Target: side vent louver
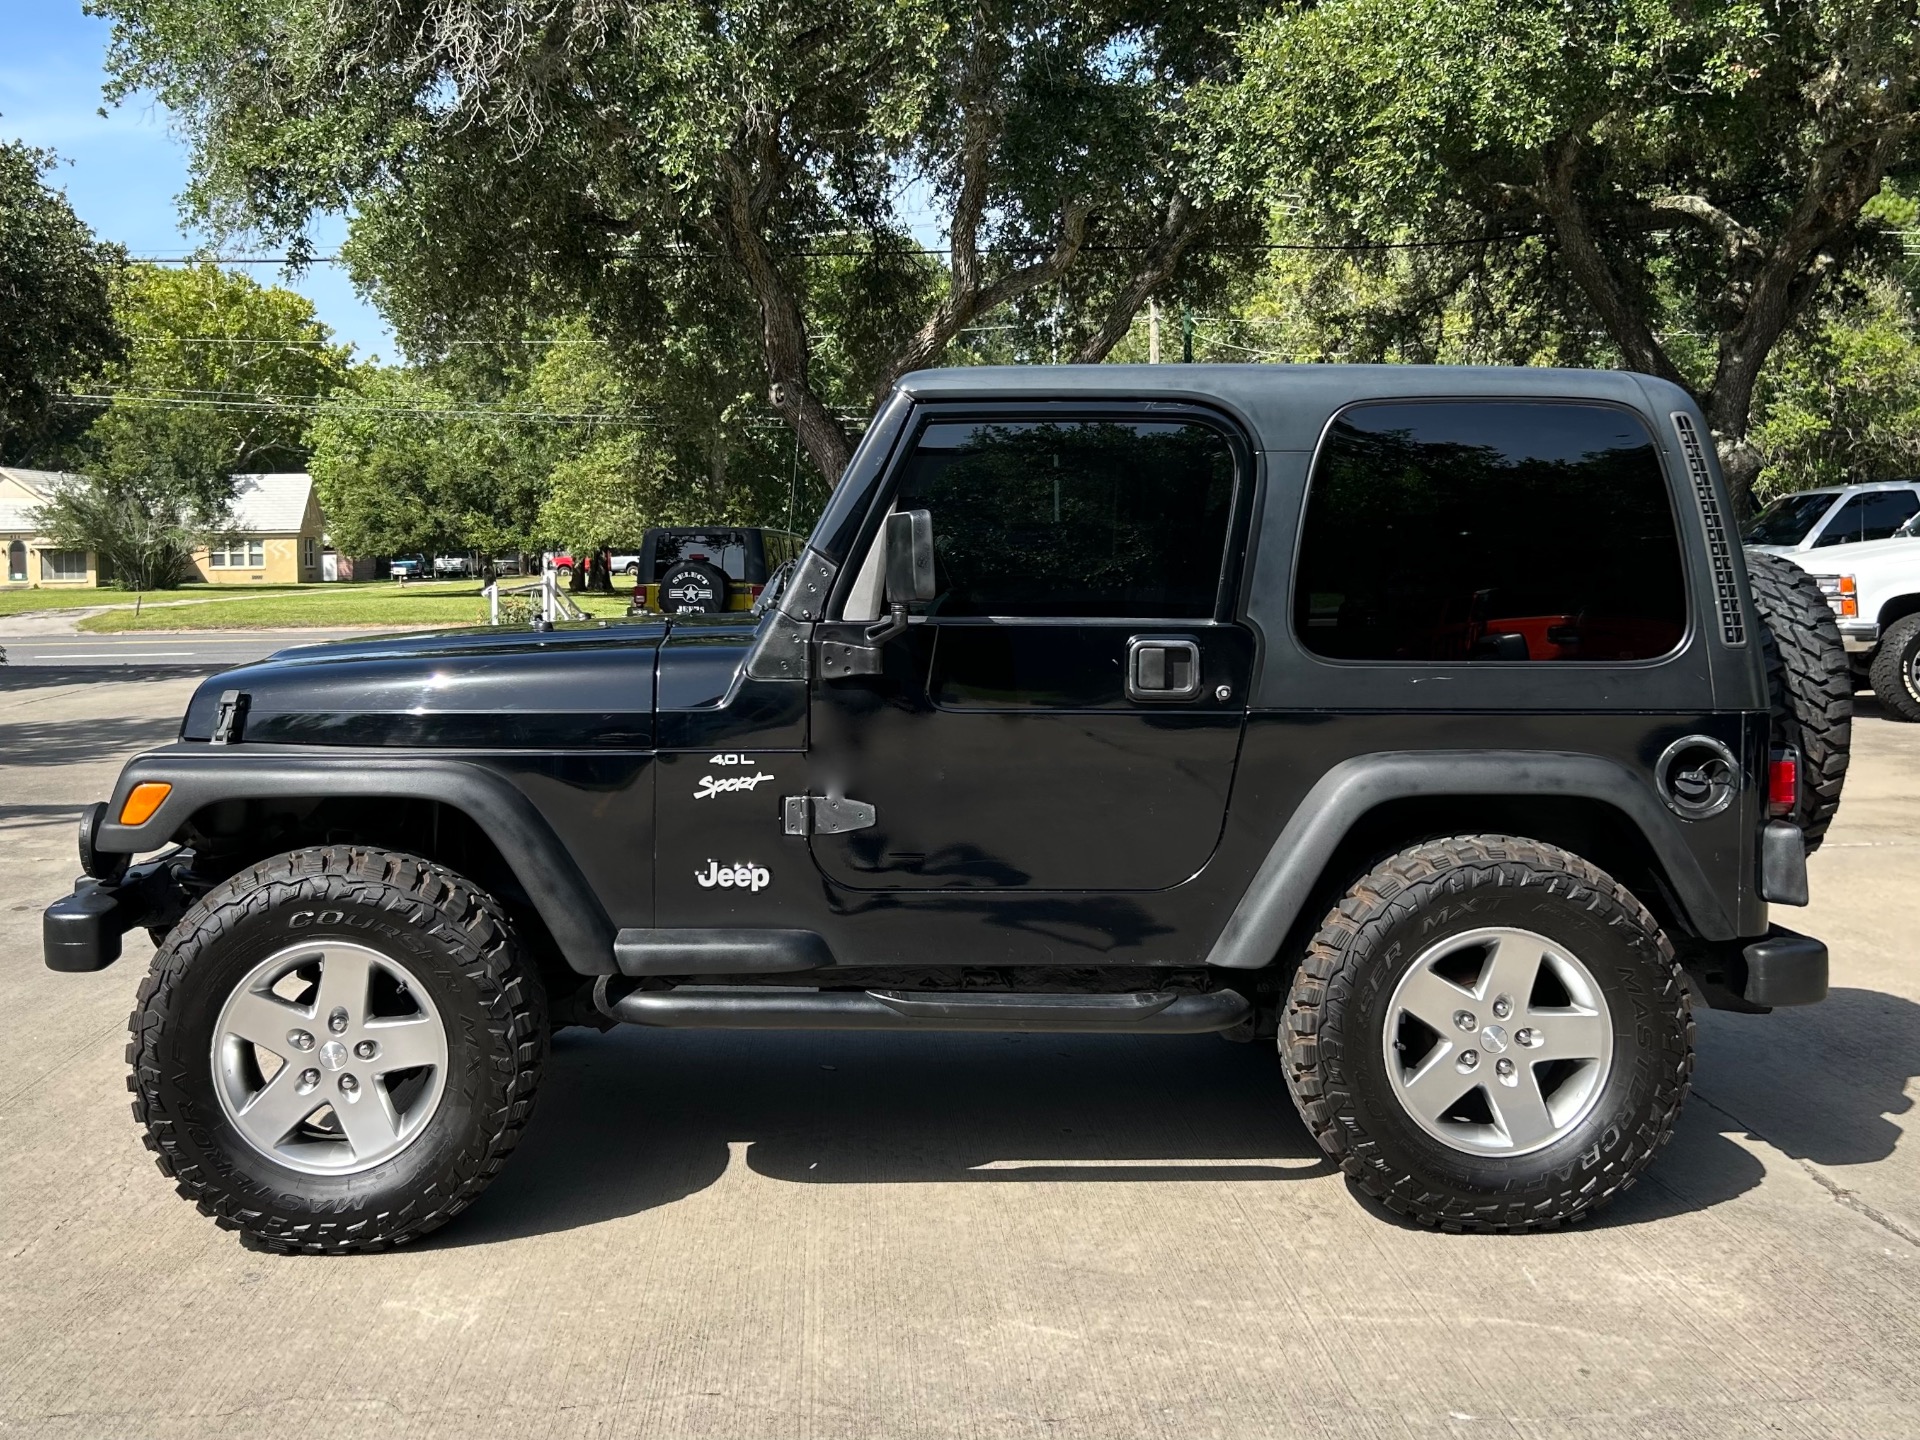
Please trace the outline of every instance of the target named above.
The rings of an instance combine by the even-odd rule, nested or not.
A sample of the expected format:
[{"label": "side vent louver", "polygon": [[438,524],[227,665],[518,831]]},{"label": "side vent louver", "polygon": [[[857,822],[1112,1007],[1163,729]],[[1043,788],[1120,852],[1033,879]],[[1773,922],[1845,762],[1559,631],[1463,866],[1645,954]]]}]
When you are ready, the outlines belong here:
[{"label": "side vent louver", "polygon": [[1731,550],[1732,543],[1706,461],[1699,432],[1690,415],[1673,411],[1671,418],[1686,465],[1704,530],[1714,581],[1715,595],[1724,644],[1742,647],[1746,642],[1745,618]]}]

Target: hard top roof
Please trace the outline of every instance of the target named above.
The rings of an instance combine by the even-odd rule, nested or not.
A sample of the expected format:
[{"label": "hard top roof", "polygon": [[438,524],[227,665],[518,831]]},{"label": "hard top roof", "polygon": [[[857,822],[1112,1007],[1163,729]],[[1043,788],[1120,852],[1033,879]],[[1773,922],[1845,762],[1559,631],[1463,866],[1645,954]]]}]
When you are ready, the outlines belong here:
[{"label": "hard top roof", "polygon": [[1679,408],[1698,414],[1683,391],[1663,380],[1624,371],[1506,367],[1384,365],[1168,364],[957,367],[909,373],[898,382],[900,389],[923,401],[1150,398],[1216,404],[1235,412],[1255,430],[1262,449],[1313,449],[1328,416],[1346,405],[1365,400],[1435,398],[1588,399],[1614,402],[1656,415]]}]

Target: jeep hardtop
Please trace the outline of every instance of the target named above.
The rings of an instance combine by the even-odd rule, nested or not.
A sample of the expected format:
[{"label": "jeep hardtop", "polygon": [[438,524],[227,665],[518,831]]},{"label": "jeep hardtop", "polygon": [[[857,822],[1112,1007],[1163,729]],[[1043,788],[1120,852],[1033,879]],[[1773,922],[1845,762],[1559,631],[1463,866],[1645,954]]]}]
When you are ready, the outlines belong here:
[{"label": "jeep hardtop", "polygon": [[906,376],[880,408],[783,586],[758,611],[403,636],[296,648],[205,682],[173,743],[135,758],[80,827],[82,880],[45,914],[46,963],[63,971],[105,967],[137,928],[158,943],[131,1020],[134,1109],[163,1171],[214,1220],[276,1250],[345,1251],[403,1243],[448,1220],[481,1193],[527,1125],[552,1029],[562,1025],[1193,1034],[1277,1044],[1288,1088],[1318,1144],[1366,1193],[1419,1222],[1477,1231],[1543,1227],[1582,1218],[1632,1183],[1670,1136],[1692,1072],[1695,1003],[1756,1013],[1824,998],[1828,953],[1770,914],[1807,901],[1806,859],[1839,802],[1851,693],[1833,615],[1812,580],[1773,556],[1743,557],[1704,419],[1680,389],[1637,374],[1528,369],[1175,365],[957,369]]}]

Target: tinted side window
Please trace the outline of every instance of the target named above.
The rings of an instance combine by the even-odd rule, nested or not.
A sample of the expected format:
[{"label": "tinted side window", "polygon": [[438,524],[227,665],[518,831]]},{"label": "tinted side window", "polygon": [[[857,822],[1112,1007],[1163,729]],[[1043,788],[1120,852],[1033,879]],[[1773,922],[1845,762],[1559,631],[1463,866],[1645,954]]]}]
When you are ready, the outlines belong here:
[{"label": "tinted side window", "polygon": [[1861,493],[1848,500],[1827,524],[1816,542],[1815,548],[1889,538],[1920,509],[1920,499],[1911,489]]},{"label": "tinted side window", "polygon": [[1295,597],[1295,624],[1307,648],[1326,657],[1381,661],[1624,661],[1656,657],[1675,649],[1686,629],[1686,597],[1673,514],[1654,443],[1642,422],[1626,411],[1594,404],[1469,401],[1361,405],[1344,411],[1328,432],[1311,479]]},{"label": "tinted side window", "polygon": [[939,595],[931,613],[948,616],[1209,618],[1214,611],[1225,552],[1234,489],[1234,456],[1224,434],[1194,421],[1073,420],[1069,421],[941,422],[927,426],[907,464],[896,507],[932,512]]}]

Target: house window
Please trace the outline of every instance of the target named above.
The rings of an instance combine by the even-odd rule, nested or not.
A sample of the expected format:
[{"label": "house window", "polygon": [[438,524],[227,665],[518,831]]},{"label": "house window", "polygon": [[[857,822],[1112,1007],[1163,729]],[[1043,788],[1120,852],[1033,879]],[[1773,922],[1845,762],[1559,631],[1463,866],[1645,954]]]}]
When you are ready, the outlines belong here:
[{"label": "house window", "polygon": [[26,547],[22,541],[14,540],[8,547],[7,579],[12,582],[25,582],[28,578]]},{"label": "house window", "polygon": [[238,568],[255,569],[264,567],[264,542],[259,539],[242,539],[225,548],[216,547],[209,550],[209,568]]},{"label": "house window", "polygon": [[40,578],[44,581],[85,581],[88,577],[87,552],[74,550],[43,550],[39,552],[40,564]]},{"label": "house window", "polygon": [[318,552],[318,540],[313,537],[305,537],[302,542],[303,552],[303,569],[310,571],[316,569],[319,563]]}]

